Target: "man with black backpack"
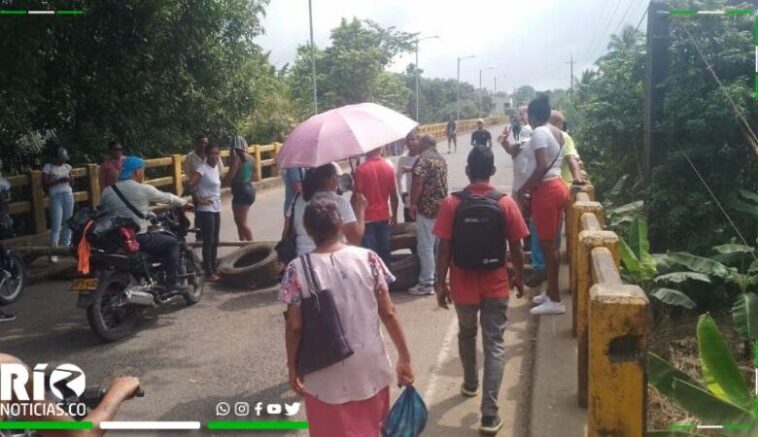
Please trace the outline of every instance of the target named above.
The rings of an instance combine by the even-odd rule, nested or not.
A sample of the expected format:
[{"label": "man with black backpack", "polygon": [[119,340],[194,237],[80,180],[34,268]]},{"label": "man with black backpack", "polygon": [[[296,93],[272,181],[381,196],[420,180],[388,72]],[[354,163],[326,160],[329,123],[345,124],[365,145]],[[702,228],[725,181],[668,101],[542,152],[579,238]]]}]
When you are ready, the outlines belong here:
[{"label": "man with black backpack", "polygon": [[[480,312],[484,354],[484,369],[480,432],[494,434],[502,427],[503,421],[498,415],[497,399],[501,384],[505,362],[504,336],[510,287],[516,287],[518,298],[523,296],[523,256],[521,240],[529,234],[528,230],[517,204],[509,197],[496,191],[488,182],[495,171],[492,149],[485,146],[475,146],[469,154],[466,170],[470,183],[464,190],[448,196],[442,203],[433,232],[440,240],[436,264],[437,268],[435,287],[439,306],[446,309],[450,303],[454,304],[459,322],[459,351],[464,373],[461,395],[474,398],[480,392],[476,360],[477,317]],[[507,263],[508,247],[514,274],[510,279]],[[450,271],[450,287],[445,283]]]}]

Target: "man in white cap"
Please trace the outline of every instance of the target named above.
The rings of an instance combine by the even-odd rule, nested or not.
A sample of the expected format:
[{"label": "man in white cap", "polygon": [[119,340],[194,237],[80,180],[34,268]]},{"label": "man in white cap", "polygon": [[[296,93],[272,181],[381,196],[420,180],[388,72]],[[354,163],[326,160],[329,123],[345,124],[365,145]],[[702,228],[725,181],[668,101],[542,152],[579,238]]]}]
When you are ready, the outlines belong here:
[{"label": "man in white cap", "polygon": [[471,146],[484,146],[490,148],[492,147],[492,138],[491,134],[488,130],[484,129],[484,122],[481,118],[477,122],[477,129],[472,133],[471,140]]}]

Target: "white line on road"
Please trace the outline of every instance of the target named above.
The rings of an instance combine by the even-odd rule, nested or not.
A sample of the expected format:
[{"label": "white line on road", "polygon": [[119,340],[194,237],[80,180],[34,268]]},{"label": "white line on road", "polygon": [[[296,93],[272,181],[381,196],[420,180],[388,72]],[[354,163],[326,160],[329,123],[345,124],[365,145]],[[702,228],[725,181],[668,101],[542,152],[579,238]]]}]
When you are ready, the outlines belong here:
[{"label": "white line on road", "polygon": [[443,339],[442,346],[438,355],[437,360],[431,374],[426,391],[424,393],[424,398],[426,405],[431,405],[437,389],[439,375],[445,362],[449,355],[451,346],[456,333],[457,323],[457,317],[454,317],[451,322]]},{"label": "white line on road", "polygon": [[99,427],[103,430],[196,430],[201,428],[201,423],[197,421],[117,421],[105,421],[100,423]]}]

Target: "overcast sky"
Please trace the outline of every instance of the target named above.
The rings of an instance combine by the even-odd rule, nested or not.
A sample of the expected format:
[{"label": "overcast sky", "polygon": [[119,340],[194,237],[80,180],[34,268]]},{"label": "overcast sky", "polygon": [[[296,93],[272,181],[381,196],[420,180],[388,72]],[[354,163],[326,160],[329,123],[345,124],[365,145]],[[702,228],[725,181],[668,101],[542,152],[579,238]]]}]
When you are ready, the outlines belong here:
[{"label": "overcast sky", "polygon": [[[570,74],[568,61],[572,51],[575,59],[575,78],[605,51],[610,35],[620,28],[621,23],[638,25],[649,0],[467,0],[453,2],[449,0],[313,0],[314,40],[319,48],[328,45],[330,30],[338,25],[342,17],[374,20],[384,27],[393,26],[402,31],[419,32],[423,36],[437,35],[441,38],[421,42],[419,63],[426,77],[456,78],[456,58],[471,55],[477,56],[461,62],[461,79],[478,87],[480,70],[491,66],[495,69],[483,72],[483,85],[492,91],[496,74],[498,91],[505,87],[510,91],[519,86],[529,84],[540,90],[568,87]],[[308,14],[308,0],[270,0],[264,23],[265,33],[257,41],[264,49],[271,52],[271,61],[279,68],[294,59],[296,46],[307,42],[309,37]],[[397,59],[391,70],[402,71],[415,59],[413,54]],[[640,28],[645,29],[646,21]]]}]

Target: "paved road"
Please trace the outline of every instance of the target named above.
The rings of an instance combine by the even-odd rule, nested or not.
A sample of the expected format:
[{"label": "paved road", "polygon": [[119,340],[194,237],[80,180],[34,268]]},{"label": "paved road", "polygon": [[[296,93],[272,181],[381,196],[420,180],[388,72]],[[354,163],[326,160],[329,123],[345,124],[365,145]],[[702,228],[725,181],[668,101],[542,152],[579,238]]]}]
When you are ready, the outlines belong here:
[{"label": "paved road", "polygon": [[[90,331],[83,311],[75,308],[75,295],[68,291],[69,283],[64,281],[47,281],[30,286],[19,303],[7,308],[19,316],[16,322],[2,326],[0,349],[23,358],[27,363],[50,362],[72,362],[85,369],[90,385],[124,373],[139,376],[146,393],[144,398],[128,402],[118,417],[124,420],[210,420],[215,418],[217,402],[269,402],[296,401],[294,394],[288,390],[283,341],[283,306],[277,302],[277,290],[273,288],[254,292],[209,288],[203,301],[192,307],[177,306],[144,321],[135,336],[115,344],[102,344]],[[463,400],[458,393],[461,371],[457,356],[456,321],[454,312],[437,309],[434,297],[415,297],[396,292],[393,297],[410,344],[417,376],[417,387],[426,400],[431,415],[425,435],[442,436],[476,435],[478,420],[478,399]],[[524,402],[533,332],[527,318],[526,307],[514,300],[507,337],[509,359],[501,398],[506,426],[501,435],[523,436],[526,419]],[[251,216],[256,239],[277,239],[281,229],[283,192],[281,188],[260,192]],[[449,161],[451,190],[461,189],[467,183],[464,172],[468,140],[468,135],[459,137],[458,153],[446,155],[447,145],[441,143],[438,148]],[[497,146],[496,155],[498,170],[494,184],[509,193],[512,175],[510,158]],[[228,213],[223,220],[222,240],[236,240],[236,230]],[[503,126],[490,129],[496,135]],[[393,388],[393,397],[399,392]],[[297,417],[304,419],[303,411]]]}]

